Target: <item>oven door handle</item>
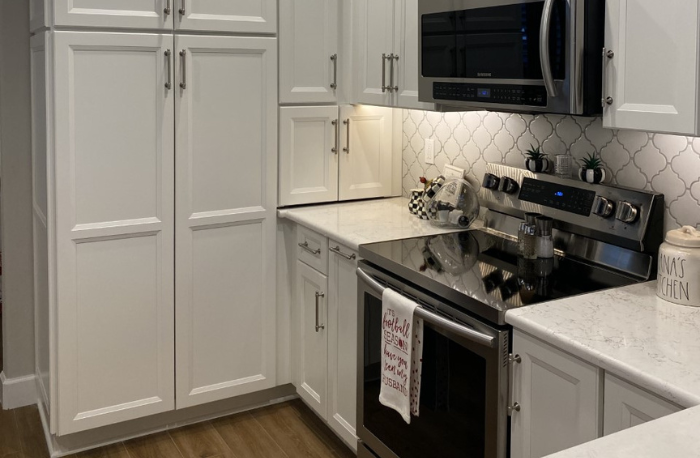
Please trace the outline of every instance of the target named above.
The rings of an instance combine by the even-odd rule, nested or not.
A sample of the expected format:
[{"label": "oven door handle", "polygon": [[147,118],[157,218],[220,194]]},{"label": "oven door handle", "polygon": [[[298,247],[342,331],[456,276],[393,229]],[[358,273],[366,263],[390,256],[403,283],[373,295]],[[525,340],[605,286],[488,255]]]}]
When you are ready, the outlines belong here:
[{"label": "oven door handle", "polygon": [[553,8],[555,0],[545,0],[541,23],[540,36],[540,56],[542,73],[545,86],[550,97],[555,97],[558,95],[551,69],[549,46],[549,41]]},{"label": "oven door handle", "polygon": [[[468,340],[490,348],[495,348],[497,344],[496,338],[479,332],[460,324],[437,315],[420,306],[415,309],[415,316],[440,328],[452,332],[457,335]],[[356,271],[359,278],[367,284],[377,293],[381,296],[384,292],[385,288],[359,267]]]}]

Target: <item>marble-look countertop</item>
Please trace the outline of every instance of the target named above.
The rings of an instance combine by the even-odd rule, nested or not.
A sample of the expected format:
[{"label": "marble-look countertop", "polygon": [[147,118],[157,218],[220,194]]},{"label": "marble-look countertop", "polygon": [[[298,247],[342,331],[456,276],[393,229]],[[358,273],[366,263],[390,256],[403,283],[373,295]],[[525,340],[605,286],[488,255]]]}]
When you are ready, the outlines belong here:
[{"label": "marble-look countertop", "polygon": [[553,301],[507,312],[506,321],[515,327],[679,405],[689,409],[552,455],[548,458],[601,458],[606,457],[655,458],[700,456],[698,445],[700,417],[700,308],[680,306],[656,297],[656,281]]},{"label": "marble-look countertop", "polygon": [[420,219],[408,212],[408,198],[391,198],[386,199],[317,205],[277,210],[280,218],[286,218],[343,244],[355,250],[362,244],[378,242],[451,232],[456,229],[446,230],[432,226],[429,222]]}]

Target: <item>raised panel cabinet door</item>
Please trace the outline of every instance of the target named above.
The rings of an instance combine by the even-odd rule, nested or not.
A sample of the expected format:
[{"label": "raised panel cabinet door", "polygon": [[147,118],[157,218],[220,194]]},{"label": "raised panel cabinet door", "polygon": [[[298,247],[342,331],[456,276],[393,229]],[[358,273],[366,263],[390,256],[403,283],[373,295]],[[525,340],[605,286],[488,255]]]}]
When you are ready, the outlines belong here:
[{"label": "raised panel cabinet door", "polygon": [[418,0],[396,0],[395,6],[396,30],[395,46],[397,57],[394,62],[396,73],[397,88],[396,93],[396,105],[401,108],[424,110],[435,110],[434,104],[419,102],[418,97],[418,85],[420,68],[419,57],[419,31]]},{"label": "raised panel cabinet door", "polygon": [[[394,0],[356,0],[353,5],[353,16],[352,24],[353,28],[354,78],[355,89],[354,100],[358,103],[382,106],[390,106],[394,103],[391,67],[395,62],[389,57],[394,55]],[[394,84],[397,77],[394,73]]]},{"label": "raised panel cabinet door", "polygon": [[340,80],[339,67],[339,0],[286,0],[280,3],[279,45],[280,49],[280,102],[284,104],[305,103],[337,103],[338,98],[336,94]]},{"label": "raised panel cabinet door", "polygon": [[357,395],[357,341],[358,337],[357,318],[357,293],[358,285],[356,273],[358,253],[334,241],[330,241],[328,317],[328,400],[328,423],[339,436],[355,450],[357,449],[356,423]]},{"label": "raised panel cabinet door", "polygon": [[383,197],[391,195],[392,179],[393,145],[393,110],[389,108],[381,108],[369,106],[346,106],[341,108],[339,166],[339,197],[340,201],[349,200]]},{"label": "raised panel cabinet door", "polygon": [[43,0],[53,5],[54,13],[54,21],[56,26],[117,28],[142,29],[173,30],[173,18],[176,11],[172,4],[175,0]]},{"label": "raised panel cabinet door", "polygon": [[176,41],[177,57],[175,85],[176,99],[176,329],[177,405],[178,409],[258,391],[275,386],[276,350],[275,333],[277,157],[277,67],[276,40],[272,38],[177,36]]},{"label": "raised panel cabinet door", "polygon": [[50,162],[55,166],[56,283],[57,393],[58,435],[65,435],[171,410],[174,405],[174,91],[165,86],[171,79],[168,51],[173,49],[172,35],[81,32],[54,32],[54,101],[55,148]]},{"label": "raised panel cabinet door", "polygon": [[280,197],[279,202],[282,206],[336,201],[338,197],[338,183],[339,113],[337,105],[328,107],[288,107],[280,108],[280,169],[279,186]]},{"label": "raised panel cabinet door", "polygon": [[539,458],[598,438],[602,430],[602,413],[599,406],[601,382],[600,369],[558,350],[528,335],[516,330],[514,334],[513,353],[520,355],[522,362],[514,366],[513,401],[520,405],[520,410],[512,414],[512,429],[511,454],[512,458]]},{"label": "raised panel cabinet door", "polygon": [[694,135],[698,133],[698,35],[699,29],[697,0],[681,0],[673,2],[660,2],[653,0],[607,0],[606,5],[606,30],[605,45],[611,56],[603,58],[605,75],[604,98],[610,97],[604,105],[604,127],[617,128]]},{"label": "raised panel cabinet door", "polygon": [[301,340],[299,347],[299,369],[297,391],[298,395],[318,414],[326,420],[328,404],[327,394],[328,390],[327,384],[328,378],[327,367],[329,330],[328,325],[328,278],[301,261],[297,261],[296,272],[296,300],[294,304],[299,320],[299,336]]},{"label": "raised panel cabinet door", "polygon": [[680,411],[682,408],[676,405],[624,381],[610,374],[605,374],[604,419],[604,435],[612,434]]},{"label": "raised panel cabinet door", "polygon": [[277,0],[172,0],[175,4],[178,17],[176,21],[176,28],[182,30],[238,33],[277,34]]}]

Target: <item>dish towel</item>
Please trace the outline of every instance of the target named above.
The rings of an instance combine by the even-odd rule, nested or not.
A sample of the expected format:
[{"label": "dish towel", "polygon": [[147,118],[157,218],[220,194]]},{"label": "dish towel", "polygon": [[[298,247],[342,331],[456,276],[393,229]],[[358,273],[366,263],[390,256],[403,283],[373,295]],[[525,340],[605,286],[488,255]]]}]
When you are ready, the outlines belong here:
[{"label": "dish towel", "polygon": [[386,287],[383,293],[382,300],[382,380],[379,398],[380,403],[397,411],[408,425],[411,421],[411,415],[418,416],[420,400],[420,384],[422,369],[423,331],[423,320],[414,317],[414,311],[418,307],[417,303]]}]

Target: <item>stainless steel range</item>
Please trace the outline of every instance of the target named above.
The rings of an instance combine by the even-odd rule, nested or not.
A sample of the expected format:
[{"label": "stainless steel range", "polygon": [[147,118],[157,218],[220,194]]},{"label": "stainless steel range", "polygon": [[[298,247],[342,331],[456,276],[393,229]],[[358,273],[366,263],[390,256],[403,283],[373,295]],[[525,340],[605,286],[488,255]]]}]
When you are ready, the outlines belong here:
[{"label": "stainless steel range", "polygon": [[[602,185],[592,185],[490,163],[479,197],[486,210],[483,228],[447,234],[360,246],[359,283],[358,433],[360,457],[399,458],[438,457],[503,458],[509,456],[511,328],[505,323],[505,314],[509,309],[653,279],[657,250],[662,241],[664,200],[662,195]],[[416,314],[425,321],[420,414],[407,425],[397,413],[378,403],[380,384],[382,292],[389,287],[419,302]],[[555,258],[527,260],[519,256],[517,235],[520,224],[528,211],[554,218]]]}]

